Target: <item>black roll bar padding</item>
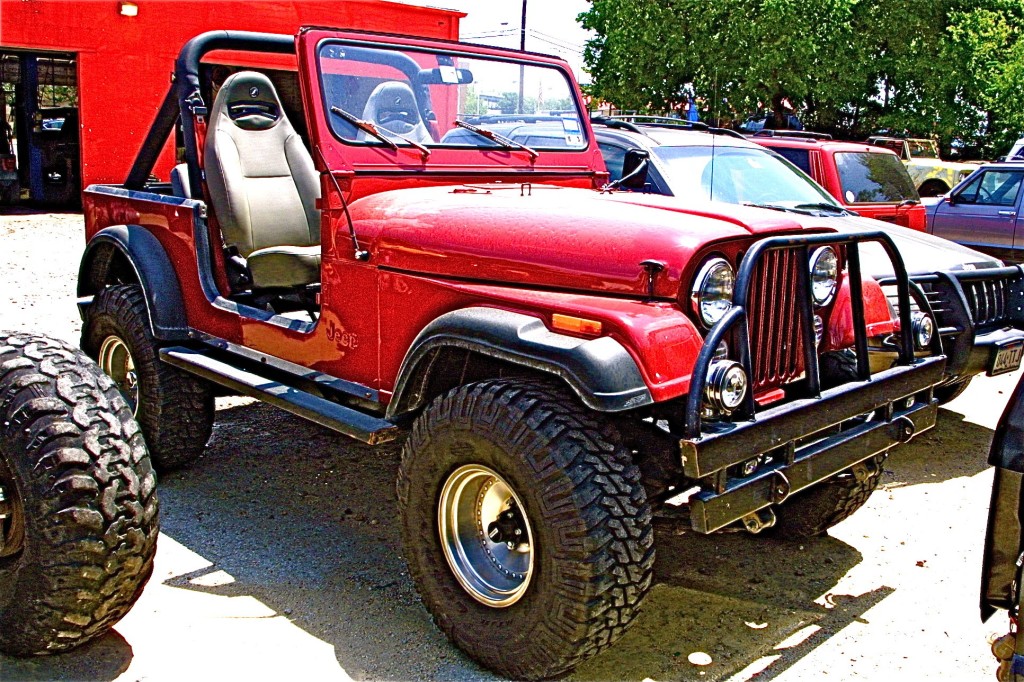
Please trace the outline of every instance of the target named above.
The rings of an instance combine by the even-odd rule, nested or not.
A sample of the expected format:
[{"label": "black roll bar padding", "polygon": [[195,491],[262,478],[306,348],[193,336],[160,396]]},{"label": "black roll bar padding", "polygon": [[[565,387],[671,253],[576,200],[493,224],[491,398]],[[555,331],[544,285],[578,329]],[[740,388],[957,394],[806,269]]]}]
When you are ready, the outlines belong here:
[{"label": "black roll bar padding", "polygon": [[[709,368],[718,345],[732,327],[739,325],[739,361],[748,377],[752,377],[752,360],[747,322],[747,306],[755,268],[765,251],[798,248],[806,261],[810,247],[820,245],[847,245],[847,266],[851,283],[851,303],[855,335],[855,347],[858,359],[858,376],[862,381],[870,377],[870,371],[864,314],[861,266],[858,246],[859,242],[874,241],[881,243],[891,261],[897,286],[901,345],[898,355],[898,364],[910,366],[915,360],[912,340],[909,279],[903,260],[891,238],[880,230],[858,234],[826,233],[821,234],[766,238],[756,242],[743,258],[735,283],[732,307],[709,332],[700,351],[691,376],[684,417],[684,435],[688,438],[699,438],[701,431],[701,406]],[[806,358],[814,354],[812,302],[808,299],[800,304],[799,313],[803,319]],[[809,389],[817,396],[820,392],[816,355],[811,361],[805,360]],[[752,391],[748,392],[739,416],[754,419],[754,403]],[[804,293],[809,290],[809,274],[805,268],[798,268],[798,285]]]},{"label": "black roll bar padding", "polygon": [[200,62],[205,55],[216,50],[233,50],[295,55],[295,37],[289,35],[222,30],[203,33],[186,42],[175,61],[173,82],[125,182],[126,189],[142,190],[179,116],[183,127],[186,161],[188,165],[189,179],[194,192],[202,187],[192,111],[204,105],[200,92]]}]

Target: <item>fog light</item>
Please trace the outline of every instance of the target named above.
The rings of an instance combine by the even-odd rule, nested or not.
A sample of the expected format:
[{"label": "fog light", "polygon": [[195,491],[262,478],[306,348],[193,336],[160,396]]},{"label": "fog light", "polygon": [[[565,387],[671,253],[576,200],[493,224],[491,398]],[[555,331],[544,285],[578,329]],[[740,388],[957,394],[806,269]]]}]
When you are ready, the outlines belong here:
[{"label": "fog light", "polygon": [[729,352],[729,348],[727,343],[723,339],[719,344],[716,349],[714,355],[714,360],[724,360],[728,358]]},{"label": "fog light", "polygon": [[705,399],[710,407],[721,412],[730,413],[739,407],[746,395],[748,384],[747,376],[742,366],[735,361],[719,360],[713,363],[709,369],[705,391]]},{"label": "fog light", "polygon": [[916,312],[912,318],[912,330],[915,344],[920,349],[927,348],[931,342],[934,334],[934,323],[931,317],[926,314],[921,312]]}]

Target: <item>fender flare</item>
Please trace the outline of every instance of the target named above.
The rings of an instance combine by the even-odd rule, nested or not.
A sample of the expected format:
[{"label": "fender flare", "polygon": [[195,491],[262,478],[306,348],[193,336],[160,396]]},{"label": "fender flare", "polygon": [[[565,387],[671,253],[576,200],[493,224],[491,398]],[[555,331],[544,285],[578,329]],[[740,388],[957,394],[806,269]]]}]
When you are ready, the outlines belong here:
[{"label": "fender flare", "polygon": [[416,409],[424,399],[413,382],[431,352],[444,347],[467,350],[557,376],[565,381],[588,408],[603,412],[619,412],[654,403],[653,398],[634,359],[618,341],[607,336],[589,340],[550,332],[540,318],[503,310],[483,307],[471,307],[444,314],[429,323],[416,338],[403,360],[395,390],[386,412],[389,419]]},{"label": "fender flare", "polygon": [[155,338],[164,341],[180,341],[189,339],[189,329],[180,287],[175,270],[162,244],[148,229],[139,225],[118,225],[105,228],[94,235],[86,247],[79,271],[77,292],[80,311],[84,321],[86,310],[103,285],[102,276],[98,282],[95,272],[95,267],[108,268],[110,263],[103,264],[98,260],[111,249],[121,254],[130,265],[146,299],[150,328]]}]

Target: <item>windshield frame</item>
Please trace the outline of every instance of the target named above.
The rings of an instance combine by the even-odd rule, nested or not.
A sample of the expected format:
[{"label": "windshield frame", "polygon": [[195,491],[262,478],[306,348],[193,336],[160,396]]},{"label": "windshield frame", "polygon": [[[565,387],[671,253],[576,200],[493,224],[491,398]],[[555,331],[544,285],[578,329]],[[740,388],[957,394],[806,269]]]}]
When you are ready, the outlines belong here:
[{"label": "windshield frame", "polygon": [[[548,57],[543,60],[528,57],[520,58],[510,55],[475,51],[460,44],[433,46],[361,40],[349,37],[334,36],[322,38],[314,46],[315,71],[317,76],[316,93],[325,112],[329,112],[332,103],[328,95],[325,75],[323,50],[331,45],[403,54],[408,57],[409,53],[446,56],[518,66],[524,69],[537,69],[557,73],[565,84],[565,96],[575,108],[575,118],[530,114],[479,114],[466,116],[463,112],[455,112],[457,117],[472,123],[478,118],[508,117],[509,119],[539,117],[552,120],[575,121],[580,139],[578,146],[529,145],[535,150],[563,154],[582,154],[591,152],[593,137],[585,121],[587,111],[575,80],[567,66]],[[430,142],[423,143],[431,150],[451,150],[465,152],[507,152],[515,149],[478,136],[473,136],[475,144]],[[340,134],[335,126],[328,120],[325,124],[333,139],[345,145],[360,148],[389,148],[387,144],[375,139],[349,139]],[[400,147],[407,148],[407,144],[394,137]],[[362,112],[347,112],[358,117]],[[476,124],[487,128],[488,122]]]}]

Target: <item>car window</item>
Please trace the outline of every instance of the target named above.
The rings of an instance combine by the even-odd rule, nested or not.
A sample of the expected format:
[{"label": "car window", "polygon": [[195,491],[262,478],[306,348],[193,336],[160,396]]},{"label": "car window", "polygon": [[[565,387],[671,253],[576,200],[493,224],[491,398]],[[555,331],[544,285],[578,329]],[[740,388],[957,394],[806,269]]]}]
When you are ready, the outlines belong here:
[{"label": "car window", "polygon": [[621,179],[623,170],[624,161],[624,157],[627,150],[623,147],[605,142],[599,142],[599,147],[610,175],[610,181],[616,181]]},{"label": "car window", "polygon": [[773,151],[781,155],[803,171],[811,176],[810,154],[808,150],[804,149],[797,149],[781,147],[772,147]]},{"label": "car window", "polygon": [[841,152],[834,155],[839,176],[842,196],[847,203],[900,202],[909,199],[918,200],[919,196],[905,167],[896,156],[882,153],[856,152]]},{"label": "car window", "polygon": [[655,154],[667,170],[667,180],[673,195],[694,200],[710,200],[731,203],[768,204],[778,206],[825,203],[836,205],[835,200],[802,172],[785,159],[765,148],[694,146],[660,146],[653,149]]},{"label": "car window", "polygon": [[1017,195],[1024,177],[1024,171],[998,170],[992,170],[981,173],[973,179],[956,195],[959,202],[980,205],[1011,206],[1015,204]]}]

